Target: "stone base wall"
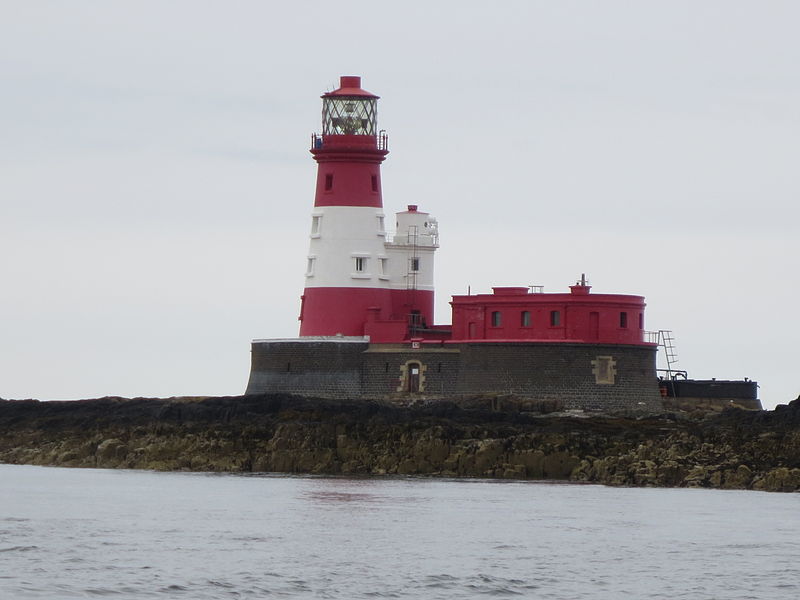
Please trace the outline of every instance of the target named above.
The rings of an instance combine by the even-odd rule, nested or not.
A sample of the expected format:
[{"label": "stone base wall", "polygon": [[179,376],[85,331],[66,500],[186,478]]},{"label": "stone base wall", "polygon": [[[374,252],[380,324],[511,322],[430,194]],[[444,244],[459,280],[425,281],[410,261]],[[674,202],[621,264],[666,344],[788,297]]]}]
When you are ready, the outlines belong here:
[{"label": "stone base wall", "polygon": [[362,394],[362,373],[363,353],[370,347],[368,342],[324,340],[268,340],[253,342],[251,352],[251,371],[246,394],[274,393],[279,392],[325,398],[359,398]]},{"label": "stone base wall", "polygon": [[363,397],[377,398],[402,394],[409,395],[409,367],[414,364],[418,364],[420,368],[418,391],[414,395],[429,397],[442,397],[453,394],[457,388],[460,370],[460,352],[455,349],[425,349],[411,350],[407,345],[398,347],[374,345],[364,354],[362,387]]},{"label": "stone base wall", "polygon": [[461,344],[461,371],[456,392],[464,394],[487,393],[501,391],[542,400],[562,402],[566,409],[609,410],[641,409],[655,412],[661,410],[661,400],[656,377],[656,347],[636,346],[581,344],[506,343],[490,344]]},{"label": "stone base wall", "polygon": [[280,392],[327,398],[385,398],[407,402],[415,399],[496,394],[509,394],[554,404],[562,408],[607,411],[638,410],[648,412],[660,412],[662,408],[656,375],[656,351],[655,347],[551,343],[469,343],[417,348],[403,345],[326,341],[276,341],[254,341],[248,394]]}]

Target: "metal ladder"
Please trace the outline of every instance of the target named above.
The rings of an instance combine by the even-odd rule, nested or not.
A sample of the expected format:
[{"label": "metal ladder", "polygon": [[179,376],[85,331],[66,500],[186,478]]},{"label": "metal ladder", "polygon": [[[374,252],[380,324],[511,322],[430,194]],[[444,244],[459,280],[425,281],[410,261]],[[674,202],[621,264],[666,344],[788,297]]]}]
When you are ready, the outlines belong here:
[{"label": "metal ladder", "polygon": [[[407,243],[411,248],[411,256],[407,256],[406,285],[406,301],[410,308],[414,306],[416,301],[416,297],[418,270],[413,267],[418,264],[419,259],[418,250],[418,243],[419,229],[417,225],[411,225],[407,233]],[[412,336],[417,335],[418,331],[421,327],[420,317],[419,313],[409,309],[408,320],[409,332]]]},{"label": "metal ladder", "polygon": [[671,330],[659,330],[658,333],[659,346],[663,348],[666,362],[666,370],[668,379],[672,379],[673,365],[677,363],[678,359],[675,349],[674,343],[675,339]]},{"label": "metal ladder", "polygon": [[419,259],[418,240],[419,233],[417,224],[409,227],[407,238],[407,243],[411,248],[411,256],[407,258],[406,289],[410,291],[415,291],[417,288],[417,281],[418,271],[413,268]]}]

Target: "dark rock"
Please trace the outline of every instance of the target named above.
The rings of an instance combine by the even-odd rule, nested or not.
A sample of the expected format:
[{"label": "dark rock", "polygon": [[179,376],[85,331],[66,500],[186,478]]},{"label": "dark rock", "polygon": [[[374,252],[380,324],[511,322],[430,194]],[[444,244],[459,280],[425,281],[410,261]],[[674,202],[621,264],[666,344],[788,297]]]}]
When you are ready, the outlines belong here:
[{"label": "dark rock", "polygon": [[337,474],[392,474],[573,480],[614,485],[692,487],[800,491],[800,398],[769,412],[730,409],[711,415],[668,414],[660,417],[586,415],[570,416],[555,412],[556,406],[535,405],[510,397],[455,399],[409,407],[377,402],[314,399],[281,394],[231,397],[148,399],[105,398],[72,402],[0,401],[0,461],[10,463],[87,467],[209,471],[258,471]]}]

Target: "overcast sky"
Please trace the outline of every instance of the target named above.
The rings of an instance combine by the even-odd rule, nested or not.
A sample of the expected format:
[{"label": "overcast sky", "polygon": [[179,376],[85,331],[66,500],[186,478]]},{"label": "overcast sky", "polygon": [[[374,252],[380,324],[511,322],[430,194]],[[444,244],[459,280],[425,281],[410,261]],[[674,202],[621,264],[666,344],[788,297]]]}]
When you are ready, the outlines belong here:
[{"label": "overcast sky", "polygon": [[391,213],[412,202],[439,218],[441,238],[436,267],[437,323],[449,323],[449,295],[490,290],[492,285],[545,285],[545,291],[562,292],[585,271],[595,292],[642,294],[647,301],[646,329],[673,329],[680,367],[696,378],[756,379],[766,408],[797,398],[800,329],[798,141],[800,137],[800,2],[670,1],[378,2],[0,1],[0,397],[53,399],[238,394],[247,386],[251,338],[296,337],[316,167],[308,151],[311,133],[320,129],[321,94],[336,87],[340,75],[362,75],[364,88],[379,95],[379,126],[389,131],[390,153],[383,167],[384,204]]}]

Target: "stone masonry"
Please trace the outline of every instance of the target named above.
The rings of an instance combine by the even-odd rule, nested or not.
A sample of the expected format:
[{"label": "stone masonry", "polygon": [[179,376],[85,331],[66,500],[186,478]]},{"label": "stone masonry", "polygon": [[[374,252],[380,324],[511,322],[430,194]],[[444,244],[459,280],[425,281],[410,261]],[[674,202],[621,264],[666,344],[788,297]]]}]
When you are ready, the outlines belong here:
[{"label": "stone masonry", "polygon": [[521,342],[507,343],[465,343],[430,345],[412,348],[410,344],[370,344],[366,338],[347,338],[307,339],[302,338],[295,340],[275,340],[253,341],[252,366],[246,394],[279,392],[326,398],[351,399],[392,399],[403,402],[420,399],[478,395],[507,394],[553,403],[566,409],[658,412],[661,408],[656,372],[656,348],[646,346]]}]

